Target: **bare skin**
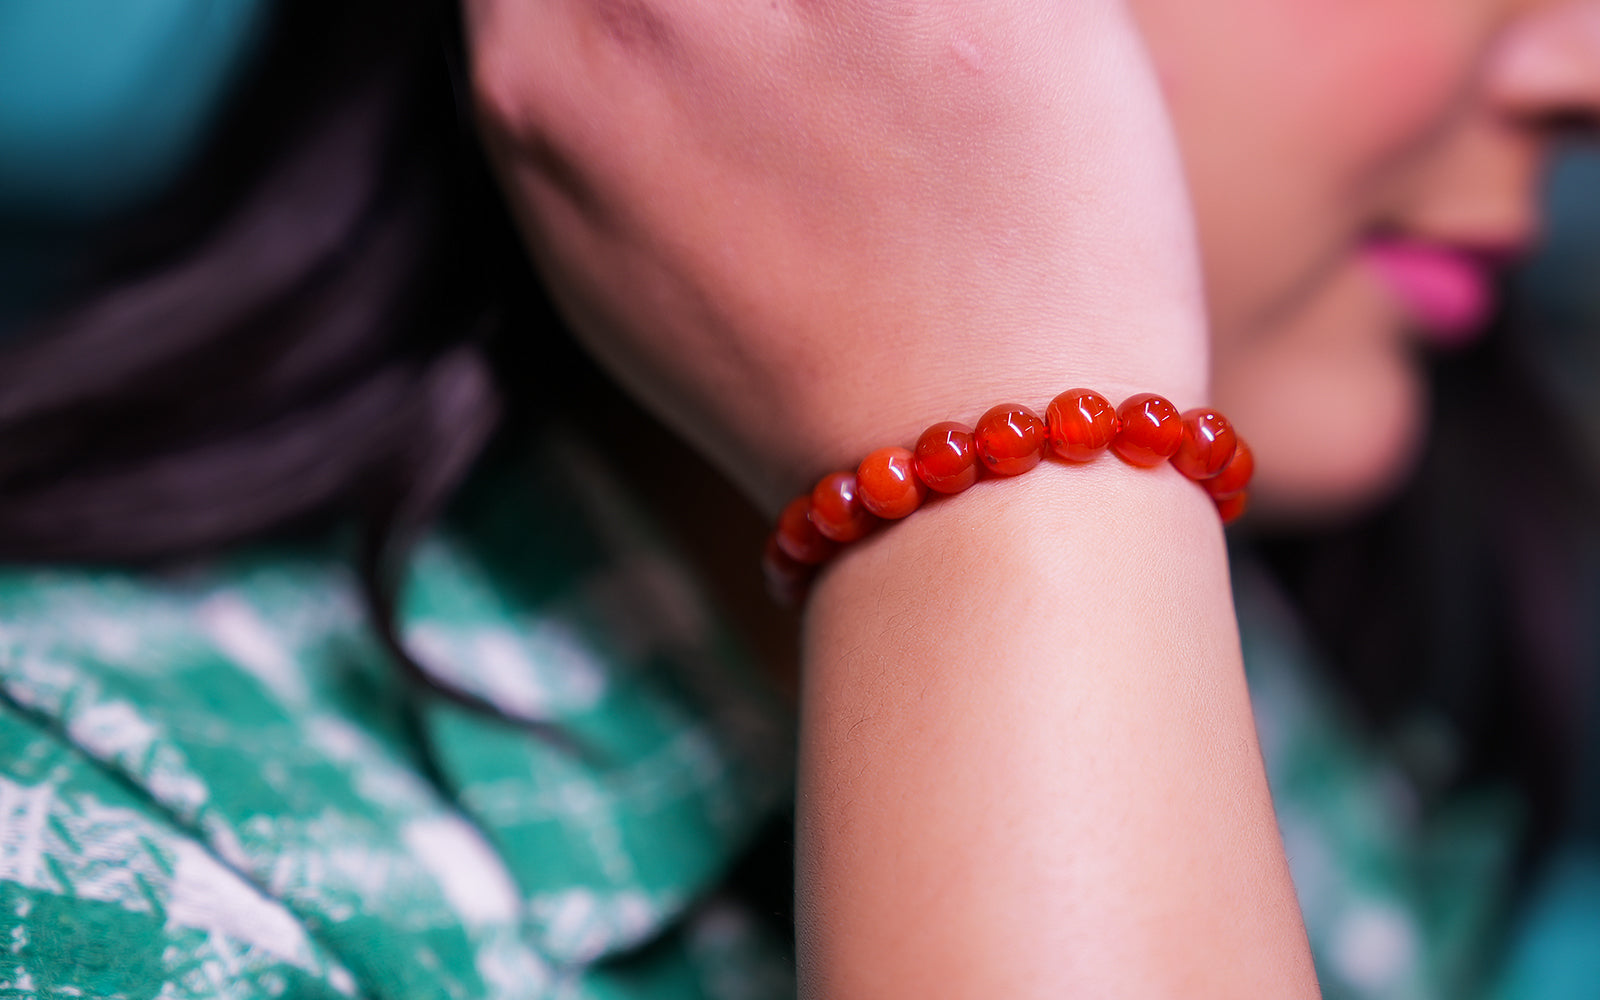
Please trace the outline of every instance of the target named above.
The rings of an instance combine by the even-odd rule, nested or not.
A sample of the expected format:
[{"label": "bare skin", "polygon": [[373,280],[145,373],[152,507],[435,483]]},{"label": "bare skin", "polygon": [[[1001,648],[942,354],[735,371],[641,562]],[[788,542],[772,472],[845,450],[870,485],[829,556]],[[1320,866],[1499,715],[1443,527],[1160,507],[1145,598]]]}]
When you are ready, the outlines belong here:
[{"label": "bare skin", "polygon": [[1205,497],[1169,469],[1156,474],[1105,461],[1083,469],[1053,465],[918,514],[839,565],[814,595],[806,624],[800,800],[801,982],[820,997],[1314,996],[1316,985],[1263,774],[1239,653],[1232,615],[1221,529]]}]

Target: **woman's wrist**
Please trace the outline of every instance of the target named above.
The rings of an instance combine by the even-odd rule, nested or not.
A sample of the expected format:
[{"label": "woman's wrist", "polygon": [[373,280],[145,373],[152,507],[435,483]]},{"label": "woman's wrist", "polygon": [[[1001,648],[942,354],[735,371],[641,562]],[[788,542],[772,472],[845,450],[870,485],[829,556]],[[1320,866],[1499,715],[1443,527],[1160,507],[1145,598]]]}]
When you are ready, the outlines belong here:
[{"label": "woman's wrist", "polygon": [[1046,465],[1015,481],[983,484],[847,551],[820,577],[806,614],[799,839],[803,974],[835,986],[823,995],[1087,995],[1302,996],[1316,988],[1256,745],[1234,624],[1222,532],[1208,498],[1172,468],[1137,469],[1112,461],[1080,466]]}]

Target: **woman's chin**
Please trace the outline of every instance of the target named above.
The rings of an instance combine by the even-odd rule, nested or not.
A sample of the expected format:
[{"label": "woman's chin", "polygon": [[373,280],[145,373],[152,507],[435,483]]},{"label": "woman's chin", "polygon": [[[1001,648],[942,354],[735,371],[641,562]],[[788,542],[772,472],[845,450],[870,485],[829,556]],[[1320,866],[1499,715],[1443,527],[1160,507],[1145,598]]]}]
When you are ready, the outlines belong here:
[{"label": "woman's chin", "polygon": [[1231,417],[1256,454],[1256,473],[1251,498],[1252,522],[1261,526],[1319,526],[1361,514],[1392,496],[1414,468],[1426,432],[1428,391],[1421,348],[1409,317],[1392,292],[1358,261],[1348,261],[1290,317],[1231,341],[1221,339],[1214,362],[1213,401]]},{"label": "woman's chin", "polygon": [[1361,514],[1392,496],[1414,468],[1427,430],[1427,386],[1416,359],[1403,351],[1378,352],[1346,342],[1346,350],[1259,353],[1217,377],[1213,398],[1229,414],[1254,451],[1257,469],[1251,496],[1252,521],[1265,527],[1322,525]]}]

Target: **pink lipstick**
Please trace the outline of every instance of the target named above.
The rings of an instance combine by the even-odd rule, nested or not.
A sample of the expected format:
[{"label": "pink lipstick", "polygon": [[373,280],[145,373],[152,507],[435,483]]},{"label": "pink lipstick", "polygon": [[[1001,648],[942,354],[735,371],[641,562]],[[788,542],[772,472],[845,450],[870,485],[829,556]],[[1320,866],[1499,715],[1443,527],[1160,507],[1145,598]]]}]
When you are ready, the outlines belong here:
[{"label": "pink lipstick", "polygon": [[1399,301],[1424,336],[1436,346],[1447,348],[1462,346],[1476,339],[1485,329],[1495,310],[1495,254],[1444,244],[1393,237],[1374,238],[1363,247],[1362,256]]}]

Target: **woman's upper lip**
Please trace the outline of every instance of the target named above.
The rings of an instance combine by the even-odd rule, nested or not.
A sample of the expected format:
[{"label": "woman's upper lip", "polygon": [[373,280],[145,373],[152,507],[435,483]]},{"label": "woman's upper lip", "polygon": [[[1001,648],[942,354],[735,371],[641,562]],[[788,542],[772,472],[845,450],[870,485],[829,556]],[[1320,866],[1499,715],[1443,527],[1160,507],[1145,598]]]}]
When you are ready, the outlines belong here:
[{"label": "woman's upper lip", "polygon": [[1533,226],[1519,226],[1492,231],[1436,233],[1425,231],[1383,230],[1372,233],[1366,242],[1370,244],[1384,244],[1428,249],[1469,259],[1481,265],[1498,271],[1513,267],[1528,257],[1535,246],[1535,231]]},{"label": "woman's upper lip", "polygon": [[1460,241],[1443,244],[1445,248],[1474,260],[1483,266],[1496,271],[1505,270],[1523,261],[1531,252],[1532,240],[1519,238],[1509,238],[1498,241]]}]

